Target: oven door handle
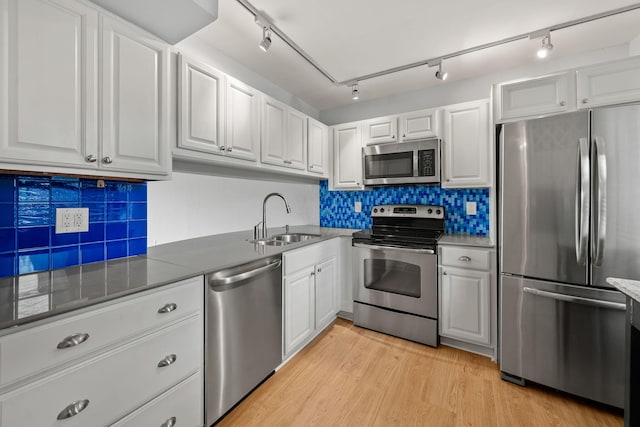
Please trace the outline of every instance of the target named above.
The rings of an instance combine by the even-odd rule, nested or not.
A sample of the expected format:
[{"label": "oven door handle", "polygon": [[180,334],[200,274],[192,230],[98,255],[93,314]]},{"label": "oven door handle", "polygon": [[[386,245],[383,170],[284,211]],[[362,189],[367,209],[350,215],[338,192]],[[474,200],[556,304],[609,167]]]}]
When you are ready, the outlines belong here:
[{"label": "oven door handle", "polygon": [[409,248],[390,246],[373,245],[361,243],[353,243],[352,246],[357,247],[369,249],[382,250],[393,250],[406,252],[417,253],[431,254],[435,254],[435,251],[431,249],[423,249]]}]

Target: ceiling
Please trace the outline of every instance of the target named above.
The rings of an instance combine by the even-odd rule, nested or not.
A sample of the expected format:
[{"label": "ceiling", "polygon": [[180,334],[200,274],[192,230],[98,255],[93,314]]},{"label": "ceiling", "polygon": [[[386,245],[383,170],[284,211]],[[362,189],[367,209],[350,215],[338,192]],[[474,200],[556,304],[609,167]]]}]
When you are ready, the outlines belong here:
[{"label": "ceiling", "polygon": [[[360,76],[415,62],[438,57],[471,47],[546,28],[572,20],[634,4],[627,0],[535,0],[460,0],[447,2],[369,0],[250,0],[251,4],[303,49],[338,81],[347,81]],[[349,88],[334,85],[275,35],[270,50],[265,53],[258,49],[263,30],[255,24],[253,15],[235,0],[220,0],[217,20],[194,35],[317,109],[324,110],[352,103]],[[622,14],[552,32],[553,51],[552,57],[556,58],[628,43],[640,34],[640,9]],[[519,41],[443,61],[443,68],[449,72],[449,82],[521,66],[536,62],[535,52],[541,41],[524,39]],[[435,69],[423,66],[360,82],[361,101],[422,89],[442,83],[434,77]]]}]

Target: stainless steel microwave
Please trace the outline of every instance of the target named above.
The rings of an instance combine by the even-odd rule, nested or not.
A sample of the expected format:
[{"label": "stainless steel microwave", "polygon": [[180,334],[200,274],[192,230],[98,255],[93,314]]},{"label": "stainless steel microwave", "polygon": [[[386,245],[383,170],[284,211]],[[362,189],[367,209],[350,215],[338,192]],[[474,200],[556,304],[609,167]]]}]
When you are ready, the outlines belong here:
[{"label": "stainless steel microwave", "polygon": [[440,183],[440,139],[433,138],[408,142],[402,142],[372,145],[362,148],[364,185],[407,184],[435,184]]}]

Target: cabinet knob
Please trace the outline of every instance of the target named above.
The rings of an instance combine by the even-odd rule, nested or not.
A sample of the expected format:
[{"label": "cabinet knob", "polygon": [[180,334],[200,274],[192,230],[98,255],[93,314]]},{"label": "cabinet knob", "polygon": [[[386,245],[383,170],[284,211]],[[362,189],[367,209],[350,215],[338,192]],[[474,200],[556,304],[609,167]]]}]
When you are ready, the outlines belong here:
[{"label": "cabinet knob", "polygon": [[445,271],[443,271],[443,275],[447,275],[447,272]]},{"label": "cabinet knob", "polygon": [[224,146],[220,146],[220,150],[223,151],[227,150],[226,149],[226,147]]},{"label": "cabinet knob", "polygon": [[359,186],[361,185],[360,182],[356,182],[356,185]]},{"label": "cabinet knob", "polygon": [[450,182],[450,178],[449,180],[447,177],[446,182]]},{"label": "cabinet knob", "polygon": [[107,164],[111,164],[112,162],[112,158],[109,156],[105,156],[105,158],[104,156],[102,160],[103,162],[103,163]]},{"label": "cabinet knob", "polygon": [[169,303],[167,304],[166,304],[157,311],[158,313],[162,314],[171,312],[177,309],[177,304],[173,303]]},{"label": "cabinet knob", "polygon": [[85,156],[85,158],[86,162],[93,163],[95,163],[97,160],[96,156],[92,154]]},{"label": "cabinet knob", "polygon": [[169,366],[174,363],[177,359],[177,358],[176,354],[172,354],[165,357],[158,362],[157,367],[161,368]]},{"label": "cabinet knob", "polygon": [[77,415],[88,407],[89,403],[89,399],[82,399],[84,400],[79,400],[70,404],[61,411],[57,416],[57,420],[64,420],[72,417]]},{"label": "cabinet knob", "polygon": [[311,165],[310,164],[309,169],[313,169],[314,167],[315,166]]},{"label": "cabinet knob", "polygon": [[402,138],[405,138],[406,136],[406,134],[404,134],[403,133]]},{"label": "cabinet knob", "polygon": [[317,271],[319,273],[322,271],[321,268],[318,268]]},{"label": "cabinet knob", "polygon": [[559,105],[561,106],[565,106],[566,104],[566,102],[564,101],[560,101]]},{"label": "cabinet knob", "polygon": [[461,256],[457,259],[460,261],[465,262],[470,262],[471,260],[471,258],[467,256]]},{"label": "cabinet knob", "polygon": [[228,152],[232,152],[232,147],[229,147],[225,150]]},{"label": "cabinet knob", "polygon": [[172,417],[168,419],[165,422],[160,425],[160,427],[173,427],[175,426],[177,421],[176,417]]},{"label": "cabinet knob", "polygon": [[57,348],[59,349],[63,349],[77,346],[77,345],[81,344],[89,339],[89,334],[85,333],[78,333],[68,336],[58,343]]},{"label": "cabinet knob", "polygon": [[390,138],[395,139],[396,138],[395,135],[391,135],[393,136]]},{"label": "cabinet knob", "polygon": [[311,272],[310,274],[311,276],[315,276],[315,272]]},{"label": "cabinet knob", "polygon": [[587,104],[589,102],[588,99],[589,98],[585,98],[581,100],[582,104]]}]

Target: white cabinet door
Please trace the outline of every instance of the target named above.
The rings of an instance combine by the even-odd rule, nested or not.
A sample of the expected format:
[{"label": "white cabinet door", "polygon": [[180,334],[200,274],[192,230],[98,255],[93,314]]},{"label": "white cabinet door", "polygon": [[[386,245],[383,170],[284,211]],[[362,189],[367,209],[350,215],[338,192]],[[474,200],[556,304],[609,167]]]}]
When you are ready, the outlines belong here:
[{"label": "white cabinet door", "polygon": [[228,156],[256,161],[260,142],[260,92],[242,82],[227,76],[226,93],[226,152]]},{"label": "white cabinet door", "polygon": [[288,355],[313,334],[315,328],[314,321],[315,317],[314,310],[314,275],[315,277],[314,265],[284,278],[285,306],[285,343],[284,354]]},{"label": "white cabinet door", "polygon": [[497,122],[517,118],[524,118],[538,115],[564,112],[575,108],[575,93],[573,89],[573,80],[569,73],[561,73],[524,81],[499,84],[498,89],[498,97],[499,101],[497,115]]},{"label": "white cabinet door", "polygon": [[97,90],[98,86],[96,69],[98,13],[83,4],[72,0],[29,0],[11,1],[5,0],[0,2],[0,158],[4,162],[55,165],[94,168],[98,165],[84,158],[90,155],[97,159]]},{"label": "white cabinet door", "polygon": [[483,100],[444,107],[443,170],[442,188],[481,187],[491,186],[490,172],[491,148],[489,137],[488,100]]},{"label": "white cabinet door", "polygon": [[271,164],[281,166],[286,166],[287,120],[287,116],[288,106],[263,94],[262,111],[261,136],[261,159],[263,163]]},{"label": "white cabinet door", "polygon": [[616,104],[640,100],[640,57],[636,57],[608,64],[581,69],[576,72],[577,78],[577,90],[578,108],[590,108],[595,106]]},{"label": "white cabinet door", "polygon": [[441,271],[440,335],[488,346],[491,342],[490,301],[490,273],[482,271],[444,267]]},{"label": "white cabinet door", "polygon": [[287,119],[287,143],[285,155],[286,157],[286,165],[292,168],[306,170],[307,166],[307,116],[297,111],[288,108]]},{"label": "white cabinet door", "polygon": [[397,136],[398,136],[397,128],[398,118],[397,116],[393,116],[389,117],[383,117],[369,120],[364,122],[365,141],[367,145],[388,142],[394,142],[398,140]]},{"label": "white cabinet door", "polygon": [[115,170],[159,174],[168,174],[169,155],[168,138],[168,86],[169,54],[167,45],[148,35],[140,30],[114,18],[103,16],[101,20],[102,28],[102,151],[99,162],[101,167]]},{"label": "white cabinet door", "polygon": [[223,145],[224,131],[224,74],[204,63],[179,55],[179,94],[178,147],[210,153],[220,153]]},{"label": "white cabinet door", "polygon": [[404,114],[399,116],[400,126],[400,137],[402,141],[421,139],[439,136],[440,134],[440,125],[441,117],[440,110],[434,109],[427,109]]},{"label": "white cabinet door", "polygon": [[338,189],[363,189],[362,180],[362,153],[361,128],[359,123],[349,123],[334,127],[334,171],[333,188]]},{"label": "white cabinet door", "polygon": [[317,174],[325,176],[328,171],[328,127],[325,125],[311,118],[308,118],[308,171]]},{"label": "white cabinet door", "polygon": [[333,257],[321,263],[316,266],[315,283],[315,321],[316,329],[321,329],[334,319],[338,310],[337,279],[337,258]]}]

